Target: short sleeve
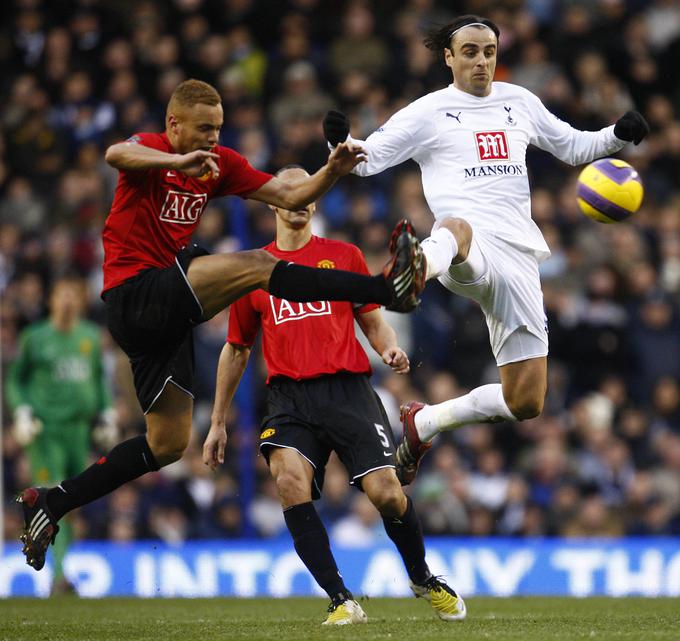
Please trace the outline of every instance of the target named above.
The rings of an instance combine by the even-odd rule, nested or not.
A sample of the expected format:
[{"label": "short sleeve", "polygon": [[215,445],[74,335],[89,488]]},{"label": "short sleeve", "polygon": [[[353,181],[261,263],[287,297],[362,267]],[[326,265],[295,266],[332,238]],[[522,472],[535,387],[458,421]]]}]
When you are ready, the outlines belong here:
[{"label": "short sleeve", "polygon": [[167,145],[160,134],[152,133],[135,133],[123,142],[127,144],[138,144],[155,149],[168,152]]},{"label": "short sleeve", "polygon": [[[135,144],[140,145],[161,151],[168,152],[168,147],[161,134],[151,133],[142,133],[134,134],[122,142],[126,144]],[[137,185],[145,181],[150,171],[149,169],[133,170],[119,169],[119,175],[123,181],[132,185]]]},{"label": "short sleeve", "polygon": [[256,191],[273,177],[271,174],[257,170],[251,166],[247,159],[233,150],[220,146],[220,181],[215,192],[214,197],[233,195],[245,197]]},{"label": "short sleeve", "polygon": [[[365,275],[370,275],[365,259],[364,255],[358,247],[351,245],[351,264],[350,271]],[[355,315],[369,312],[380,308],[380,305],[373,303],[368,303],[355,307],[354,311]]]},{"label": "short sleeve", "polygon": [[250,295],[246,295],[234,302],[229,309],[229,325],[228,329],[227,342],[237,345],[247,347],[251,347],[254,343],[261,325],[260,315],[255,309],[252,304],[252,299]]}]

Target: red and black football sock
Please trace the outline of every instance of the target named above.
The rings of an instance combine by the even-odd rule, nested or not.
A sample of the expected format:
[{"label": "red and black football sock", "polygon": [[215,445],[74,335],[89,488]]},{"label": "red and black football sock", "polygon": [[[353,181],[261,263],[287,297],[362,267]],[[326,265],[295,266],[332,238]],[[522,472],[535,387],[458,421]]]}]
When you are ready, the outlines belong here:
[{"label": "red and black football sock", "polygon": [[58,486],[49,490],[46,499],[50,511],[57,520],[69,511],[93,501],[111,492],[126,483],[148,472],[160,469],[150,449],[145,436],[137,436],[115,446],[107,456],[102,457],[95,463],[75,477],[65,480]]},{"label": "red and black football sock", "polygon": [[350,595],[340,575],[330,547],[329,539],[325,528],[312,502],[307,502],[284,509],[284,515],[285,521],[293,539],[295,549],[303,562],[319,585],[329,596],[333,600],[341,593]]},{"label": "red and black football sock", "polygon": [[340,300],[358,303],[375,303],[387,306],[392,300],[392,295],[383,275],[370,276],[342,270],[313,268],[280,260],[275,266],[270,277],[269,291],[273,296],[295,302],[312,302],[322,300]]},{"label": "red and black football sock", "polygon": [[402,558],[410,579],[414,584],[422,584],[432,575],[425,560],[425,550],[421,523],[415,511],[411,498],[407,495],[407,507],[405,513],[399,517],[383,517],[383,521],[386,532],[397,548]]}]

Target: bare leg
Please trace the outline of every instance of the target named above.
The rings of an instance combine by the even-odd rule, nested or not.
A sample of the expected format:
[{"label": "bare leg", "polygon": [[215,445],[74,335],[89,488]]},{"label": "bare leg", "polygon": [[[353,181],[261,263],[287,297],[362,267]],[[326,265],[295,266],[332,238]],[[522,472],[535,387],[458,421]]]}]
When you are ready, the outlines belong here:
[{"label": "bare leg", "polygon": [[162,393],[146,416],[147,434],[147,441],[158,465],[162,467],[180,459],[189,442],[192,424],[193,399],[169,381]]},{"label": "bare leg", "polygon": [[435,405],[421,407],[412,418],[420,441],[429,442],[438,432],[451,430],[473,423],[495,422],[505,420],[524,420],[535,417],[542,411],[547,385],[547,357],[540,357],[501,366],[499,370],[502,384],[489,384],[474,389],[466,395]]},{"label": "bare leg", "polygon": [[542,411],[547,388],[547,357],[543,356],[505,365],[499,368],[504,399],[512,413],[518,420],[524,420],[538,416]]},{"label": "bare leg", "polygon": [[454,257],[452,263],[457,265],[465,260],[469,253],[473,232],[471,226],[465,220],[457,218],[449,218],[442,222],[441,227],[448,229],[452,233],[456,240],[458,247],[458,252]]},{"label": "bare leg", "polygon": [[272,449],[269,461],[271,473],[276,483],[282,506],[284,510],[294,505],[312,501],[311,486],[313,475],[313,469],[310,463],[295,450],[277,447]]},{"label": "bare leg", "polygon": [[196,257],[190,264],[187,275],[192,288],[202,305],[205,319],[210,318],[242,296],[255,289],[260,288],[266,289],[273,269],[279,260],[264,250],[252,250],[227,254],[220,254]]},{"label": "bare leg", "polygon": [[472,228],[465,220],[457,218],[449,218],[442,221],[441,226],[433,232],[431,236],[424,240],[421,245],[427,262],[427,279],[436,278],[447,271],[452,264],[458,264],[464,261],[468,256],[472,239]]},{"label": "bare leg", "polygon": [[362,488],[375,507],[376,507],[383,517],[399,517],[406,511],[407,505],[407,500],[400,483],[397,478],[395,471],[391,468],[384,468],[371,472],[362,478]]}]

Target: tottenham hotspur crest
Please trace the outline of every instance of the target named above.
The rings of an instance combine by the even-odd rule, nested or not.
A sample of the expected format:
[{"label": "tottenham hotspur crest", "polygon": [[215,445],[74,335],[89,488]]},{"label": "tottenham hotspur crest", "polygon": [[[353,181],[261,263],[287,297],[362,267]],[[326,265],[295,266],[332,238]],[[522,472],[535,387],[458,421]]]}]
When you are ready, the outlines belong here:
[{"label": "tottenham hotspur crest", "polygon": [[511,112],[511,107],[506,104],[504,104],[504,109],[507,113],[507,117],[505,121],[506,124],[509,125],[513,126],[517,124],[517,121],[512,117]]}]

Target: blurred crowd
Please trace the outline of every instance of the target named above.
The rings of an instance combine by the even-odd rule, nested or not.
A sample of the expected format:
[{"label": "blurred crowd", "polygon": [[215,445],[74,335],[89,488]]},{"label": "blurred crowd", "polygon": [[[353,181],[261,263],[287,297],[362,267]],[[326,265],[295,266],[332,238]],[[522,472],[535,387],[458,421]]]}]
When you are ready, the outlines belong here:
[{"label": "blurred crowd", "polygon": [[[651,125],[651,134],[639,147],[628,146],[620,155],[639,170],[647,192],[643,207],[628,223],[606,226],[583,217],[575,201],[575,182],[578,171],[535,149],[529,153],[533,214],[553,252],[541,268],[550,335],[549,390],[543,415],[527,422],[470,426],[438,436],[411,490],[427,534],[608,536],[680,534],[680,71],[680,5],[673,0],[402,0],[347,0],[327,3],[322,0],[15,0],[5,5],[0,33],[0,294],[0,341],[3,377],[16,352],[19,331],[45,315],[46,292],[56,275],[76,271],[89,283],[88,317],[102,324],[100,232],[116,185],[116,172],[103,162],[104,148],[139,131],[163,131],[166,100],[179,81],[193,76],[213,83],[222,95],[225,115],[222,142],[242,152],[256,168],[272,171],[295,162],[314,172],[328,157],[320,123],[327,108],[340,108],[350,115],[354,137],[366,137],[401,106],[450,82],[450,71],[422,45],[423,30],[470,11],[493,19],[501,30],[497,79],[519,84],[536,93],[555,114],[580,129],[596,129],[611,123],[628,109],[640,109]],[[255,359],[239,392],[229,422],[228,461],[216,475],[201,463],[200,448],[209,423],[216,365],[228,322],[227,311],[196,330],[197,394],[194,440],[183,461],[143,478],[80,510],[74,519],[81,536],[122,541],[160,536],[173,543],[190,538],[284,535],[285,527],[276,492],[256,445],[265,394],[262,362]],[[437,403],[498,378],[482,314],[473,302],[454,296],[435,283],[427,286],[421,308],[410,316],[388,315],[413,363],[410,376],[393,376],[376,362],[374,380],[399,438],[398,405],[411,398]],[[396,220],[407,215],[423,238],[434,220],[424,200],[417,165],[408,163],[371,179],[345,178],[319,203],[315,232],[359,244],[374,274],[385,260],[389,233]],[[197,241],[215,252],[262,246],[274,237],[274,216],[262,204],[232,198],[212,202],[203,214]],[[378,538],[382,520],[361,493],[349,487],[342,465],[331,459],[319,510],[336,540],[357,546]],[[114,395],[121,438],[141,433],[143,425],[125,358],[106,335],[105,363]],[[21,526],[9,504],[12,493],[28,484],[27,462],[11,431],[12,416],[5,410],[2,428],[7,537],[13,539]]]}]

